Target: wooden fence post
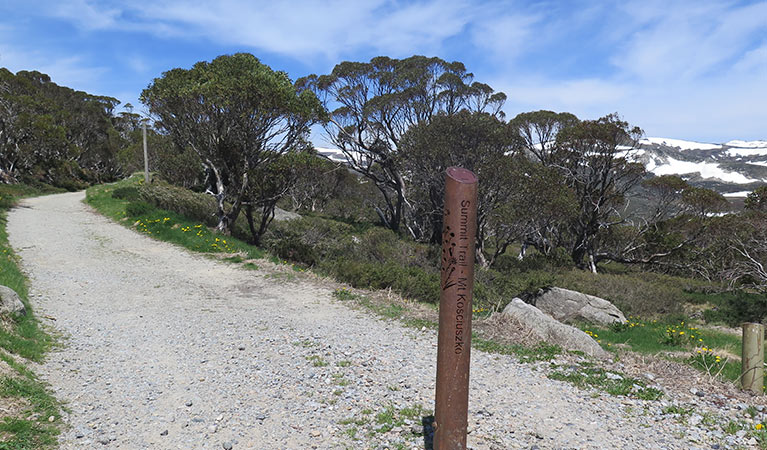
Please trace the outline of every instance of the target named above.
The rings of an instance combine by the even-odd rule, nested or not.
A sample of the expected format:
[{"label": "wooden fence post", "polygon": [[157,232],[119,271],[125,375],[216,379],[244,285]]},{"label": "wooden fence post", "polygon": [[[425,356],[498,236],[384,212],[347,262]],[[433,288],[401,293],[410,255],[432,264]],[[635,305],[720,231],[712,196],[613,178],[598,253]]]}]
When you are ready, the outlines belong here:
[{"label": "wooden fence post", "polygon": [[742,368],[741,381],[743,389],[759,393],[762,393],[764,388],[764,326],[757,323],[742,323],[743,334],[742,355]]}]

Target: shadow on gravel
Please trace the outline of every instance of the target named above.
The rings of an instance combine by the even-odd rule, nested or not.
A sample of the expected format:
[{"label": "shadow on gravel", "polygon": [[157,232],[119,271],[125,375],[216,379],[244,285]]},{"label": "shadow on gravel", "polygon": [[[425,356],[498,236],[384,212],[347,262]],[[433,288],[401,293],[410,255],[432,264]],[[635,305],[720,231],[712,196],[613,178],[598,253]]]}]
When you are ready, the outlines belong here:
[{"label": "shadow on gravel", "polygon": [[422,431],[424,439],[424,450],[433,450],[433,443],[434,431],[433,424],[435,419],[434,416],[427,416],[422,418]]}]

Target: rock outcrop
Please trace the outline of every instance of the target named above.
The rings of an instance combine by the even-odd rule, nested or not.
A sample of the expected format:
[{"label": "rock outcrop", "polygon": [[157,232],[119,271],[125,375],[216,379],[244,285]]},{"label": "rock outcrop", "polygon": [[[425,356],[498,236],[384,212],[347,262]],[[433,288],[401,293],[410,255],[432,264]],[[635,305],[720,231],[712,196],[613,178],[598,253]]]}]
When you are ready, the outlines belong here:
[{"label": "rock outcrop", "polygon": [[526,303],[518,298],[514,298],[503,311],[503,313],[518,321],[533,332],[538,338],[551,344],[558,345],[564,349],[581,351],[590,356],[603,359],[608,358],[609,354],[592,338],[582,331],[572,326],[560,322],[533,306]]},{"label": "rock outcrop", "polygon": [[8,316],[16,314],[26,315],[26,310],[24,305],[17,293],[12,289],[8,287],[0,285],[0,316]]},{"label": "rock outcrop", "polygon": [[552,287],[532,299],[531,304],[561,322],[569,323],[578,322],[585,322],[599,325],[608,326],[614,323],[625,323],[626,319],[622,312],[610,302],[601,298],[557,287]]}]

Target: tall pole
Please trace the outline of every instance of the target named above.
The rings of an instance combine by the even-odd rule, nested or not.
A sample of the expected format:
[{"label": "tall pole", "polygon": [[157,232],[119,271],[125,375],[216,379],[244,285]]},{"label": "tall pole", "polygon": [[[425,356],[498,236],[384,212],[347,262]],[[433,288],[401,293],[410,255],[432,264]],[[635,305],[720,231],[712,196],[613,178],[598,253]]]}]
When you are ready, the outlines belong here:
[{"label": "tall pole", "polygon": [[466,449],[471,336],[472,301],[477,210],[477,178],[470,170],[451,166],[446,172],[444,223],[442,237],[441,288],[439,319],[434,436],[434,450]]},{"label": "tall pole", "polygon": [[146,121],[142,121],[143,137],[143,142],[144,164],[144,178],[145,184],[149,184],[149,170],[148,159],[147,140]]}]

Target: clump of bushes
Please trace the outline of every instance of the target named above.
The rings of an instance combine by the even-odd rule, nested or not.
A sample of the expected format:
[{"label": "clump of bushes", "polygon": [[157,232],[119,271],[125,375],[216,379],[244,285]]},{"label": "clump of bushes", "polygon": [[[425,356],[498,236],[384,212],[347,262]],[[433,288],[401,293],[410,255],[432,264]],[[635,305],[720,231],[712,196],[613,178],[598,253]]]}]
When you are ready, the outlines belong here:
[{"label": "clump of bushes", "polygon": [[126,214],[130,217],[138,217],[146,215],[154,211],[155,209],[153,206],[143,201],[135,201],[129,202],[126,206]]},{"label": "clump of bushes", "polygon": [[215,226],[218,221],[216,213],[216,203],[214,198],[208,194],[197,193],[181,187],[174,186],[162,181],[157,181],[149,185],[141,185],[138,189],[140,199],[158,208],[173,211],[187,217],[201,222],[209,226]]},{"label": "clump of bushes", "polygon": [[737,291],[720,294],[716,296],[719,305],[712,309],[704,311],[704,319],[708,322],[715,322],[724,323],[735,328],[745,322],[763,323],[767,323],[767,295]]},{"label": "clump of bushes", "polygon": [[135,201],[139,199],[139,191],[137,187],[131,186],[125,186],[114,189],[112,193],[113,198],[131,201]]},{"label": "clump of bushes", "polygon": [[596,274],[576,269],[558,273],[556,277],[557,286],[596,296],[611,301],[625,314],[645,317],[660,314],[677,314],[681,312],[684,299],[684,290],[687,286],[685,280],[661,274],[649,272],[630,272],[623,274]]}]

